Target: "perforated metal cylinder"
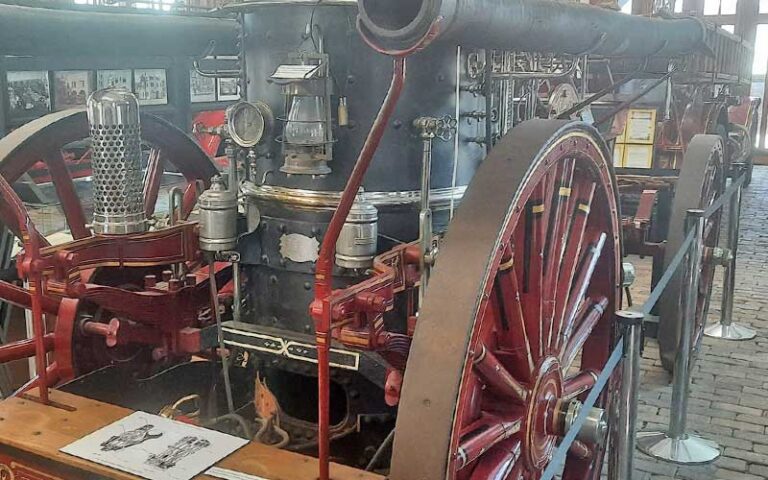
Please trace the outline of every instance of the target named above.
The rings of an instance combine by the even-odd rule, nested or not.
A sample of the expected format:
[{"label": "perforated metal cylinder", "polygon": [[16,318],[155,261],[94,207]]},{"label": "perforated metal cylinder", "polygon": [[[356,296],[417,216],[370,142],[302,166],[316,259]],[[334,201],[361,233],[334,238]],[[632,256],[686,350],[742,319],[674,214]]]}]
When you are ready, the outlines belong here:
[{"label": "perforated metal cylinder", "polygon": [[93,223],[94,232],[98,234],[124,234],[142,232],[147,229],[147,220],[144,213],[143,176],[141,168],[141,138],[138,100],[129,90],[120,88],[112,88],[95,92],[88,98],[87,111],[92,142],[93,199],[94,206]]}]

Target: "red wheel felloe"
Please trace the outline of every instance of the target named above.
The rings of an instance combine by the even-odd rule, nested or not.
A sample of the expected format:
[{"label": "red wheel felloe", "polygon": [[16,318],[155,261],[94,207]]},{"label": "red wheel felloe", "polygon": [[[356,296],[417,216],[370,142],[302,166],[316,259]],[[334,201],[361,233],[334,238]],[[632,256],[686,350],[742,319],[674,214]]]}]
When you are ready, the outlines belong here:
[{"label": "red wheel felloe", "polygon": [[[406,371],[396,428],[391,479],[538,479],[582,405],[577,401],[592,389],[615,343],[616,335],[612,314],[620,303],[620,248],[617,192],[606,148],[595,131],[586,125],[538,119],[518,126],[499,143],[479,169],[446,236],[419,317]],[[590,433],[583,429],[570,449],[562,479],[598,479],[602,467],[607,429],[604,421],[596,421]],[[610,396],[602,395],[599,407],[606,408]]]}]

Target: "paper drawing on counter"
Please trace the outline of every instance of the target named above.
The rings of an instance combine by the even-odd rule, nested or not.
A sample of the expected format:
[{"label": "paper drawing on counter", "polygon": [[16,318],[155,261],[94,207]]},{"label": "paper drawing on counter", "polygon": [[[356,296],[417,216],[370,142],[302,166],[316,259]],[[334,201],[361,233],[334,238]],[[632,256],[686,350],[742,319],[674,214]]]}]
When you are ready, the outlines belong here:
[{"label": "paper drawing on counter", "polygon": [[154,427],[154,425],[148,424],[133,430],[131,430],[122,434],[113,436],[108,440],[102,443],[101,444],[101,451],[115,451],[120,450],[143,443],[148,440],[159,438],[163,435],[162,433],[152,434],[151,431]]},{"label": "paper drawing on counter", "polygon": [[248,443],[247,440],[143,412],[136,412],[74,442],[60,450],[65,453],[118,470],[139,476],[151,480],[189,480],[208,469],[222,459]]},{"label": "paper drawing on counter", "polygon": [[210,441],[193,436],[186,436],[169,447],[163,452],[157,455],[153,454],[147,459],[146,463],[165,470],[173,467],[183,458],[189,455],[193,454],[199,450],[210,446]]}]

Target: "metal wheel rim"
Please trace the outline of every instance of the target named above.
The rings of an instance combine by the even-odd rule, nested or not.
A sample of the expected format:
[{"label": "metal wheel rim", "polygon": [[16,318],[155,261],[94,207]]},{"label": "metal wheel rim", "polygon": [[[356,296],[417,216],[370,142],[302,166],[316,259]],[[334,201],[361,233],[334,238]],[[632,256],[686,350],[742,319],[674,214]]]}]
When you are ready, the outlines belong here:
[{"label": "metal wheel rim", "polygon": [[[519,425],[493,426],[505,439],[488,449],[475,461],[467,451],[460,451],[458,431],[466,425],[464,415],[479,389],[468,392],[465,386],[477,380],[471,361],[481,356],[482,349],[477,349],[480,328],[476,322],[489,306],[497,272],[504,259],[505,239],[512,239],[513,228],[528,207],[524,206],[548,165],[560,164],[564,158],[577,158],[579,167],[589,165],[599,192],[592,206],[598,215],[588,217],[609,231],[598,265],[606,298],[605,311],[612,312],[620,301],[619,277],[620,247],[616,189],[608,154],[598,134],[589,127],[564,121],[534,120],[513,129],[485,160],[469,188],[464,201],[446,236],[417,326],[406,372],[397,423],[391,475],[392,479],[493,478],[534,478],[548,462],[554,445],[553,438],[542,438],[534,424],[541,421],[539,407],[532,401],[520,406],[524,413]],[[585,361],[588,368],[602,368],[615,340],[612,315],[601,315],[595,330],[588,337],[589,352]],[[535,360],[534,373],[526,382],[532,398],[538,398],[539,383],[550,385],[550,393],[557,394],[565,385],[554,358],[543,355]],[[598,444],[591,460],[579,460],[570,455],[563,479],[599,478],[604,450]],[[503,365],[514,376],[520,375],[520,366],[529,367],[529,361]],[[591,373],[578,378],[587,385],[595,380]],[[471,474],[464,468],[456,468],[462,463],[472,466]]]},{"label": "metal wheel rim", "polygon": [[[724,153],[721,137],[717,135],[697,135],[692,139],[686,152],[675,191],[671,213],[668,238],[666,242],[664,268],[669,265],[685,239],[685,222],[688,209],[704,209],[713,204],[723,192],[725,183],[725,174],[723,158]],[[674,275],[659,301],[659,314],[660,318],[658,338],[662,363],[666,370],[673,372],[680,335],[683,298],[683,264]],[[707,318],[715,270],[714,262],[704,261],[702,271],[696,321],[692,341],[694,357],[700,344]],[[707,220],[705,231],[704,254],[711,247],[716,247],[719,241],[721,212],[717,212]]]}]

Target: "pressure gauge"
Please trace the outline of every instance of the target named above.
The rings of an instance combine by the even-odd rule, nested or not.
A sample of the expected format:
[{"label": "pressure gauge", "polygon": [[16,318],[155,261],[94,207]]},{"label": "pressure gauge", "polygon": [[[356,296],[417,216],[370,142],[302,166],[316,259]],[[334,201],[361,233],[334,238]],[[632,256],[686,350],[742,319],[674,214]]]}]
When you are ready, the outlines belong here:
[{"label": "pressure gauge", "polygon": [[271,111],[267,105],[262,103],[252,103],[241,101],[227,108],[226,113],[228,132],[233,141],[242,148],[249,148],[253,147],[261,141],[270,129],[273,117]]}]

